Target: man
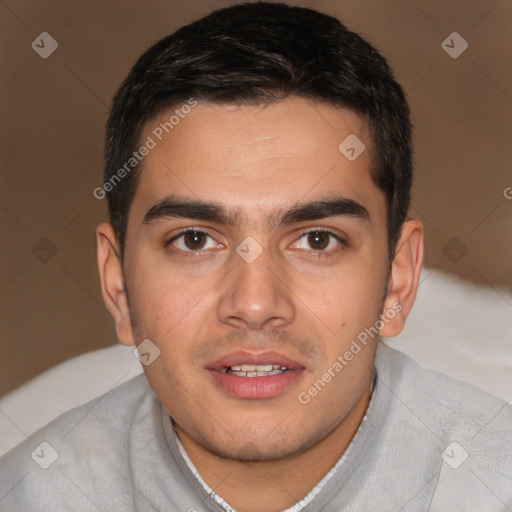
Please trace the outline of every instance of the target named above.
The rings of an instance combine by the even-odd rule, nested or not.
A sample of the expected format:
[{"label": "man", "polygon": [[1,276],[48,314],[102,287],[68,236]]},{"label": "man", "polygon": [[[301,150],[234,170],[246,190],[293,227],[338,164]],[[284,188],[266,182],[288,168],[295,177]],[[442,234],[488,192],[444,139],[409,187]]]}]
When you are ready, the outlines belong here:
[{"label": "man", "polygon": [[[422,223],[407,218],[411,183],[411,129],[406,102],[385,61],[370,45],[329,16],[285,4],[253,3],[220,10],[177,31],[148,50],[137,62],[115,98],[107,129],[105,183],[94,195],[107,195],[111,220],[97,228],[98,262],[104,299],[114,318],[120,343],[137,346],[145,373],[94,401],[62,415],[5,456],[1,463],[1,510],[202,511],[500,511],[512,508],[511,407],[471,386],[422,368],[377,340],[400,333],[415,298],[423,256]],[[34,449],[36,457],[53,459],[44,469],[30,459]]]}]

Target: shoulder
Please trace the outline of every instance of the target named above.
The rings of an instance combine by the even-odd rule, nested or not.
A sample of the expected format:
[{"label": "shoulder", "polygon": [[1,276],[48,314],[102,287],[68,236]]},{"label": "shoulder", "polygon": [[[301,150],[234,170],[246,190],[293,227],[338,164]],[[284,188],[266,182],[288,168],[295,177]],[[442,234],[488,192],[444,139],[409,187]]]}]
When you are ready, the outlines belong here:
[{"label": "shoulder", "polygon": [[[398,416],[405,439],[421,439],[432,456],[429,463],[435,476],[432,482],[436,482],[432,504],[459,504],[467,510],[480,510],[493,500],[498,500],[495,507],[488,510],[498,510],[501,503],[512,502],[512,405],[474,386],[429,369],[423,368],[407,356],[382,344],[377,351],[376,365],[378,374],[378,383],[389,390],[394,413],[389,414],[388,421],[392,424]],[[422,448],[416,447],[419,453]]]},{"label": "shoulder", "polygon": [[[124,467],[131,425],[141,417],[148,417],[157,407],[158,402],[148,385],[144,375],[140,375],[94,399],[61,415],[0,458],[0,509],[5,510],[50,510],[56,494],[65,502],[68,491],[79,481],[81,487],[97,488],[98,482],[107,475],[117,474],[120,482],[126,479]],[[75,488],[69,495],[71,509],[87,510],[93,506],[84,494],[84,507],[76,506],[81,499]]]}]

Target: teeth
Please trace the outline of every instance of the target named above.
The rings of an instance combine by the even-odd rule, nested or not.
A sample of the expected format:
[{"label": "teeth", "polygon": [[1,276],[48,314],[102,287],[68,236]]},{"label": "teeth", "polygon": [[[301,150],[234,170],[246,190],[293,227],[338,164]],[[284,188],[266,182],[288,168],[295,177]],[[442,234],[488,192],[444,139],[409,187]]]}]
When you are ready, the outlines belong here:
[{"label": "teeth", "polygon": [[275,364],[259,365],[244,364],[238,365],[231,366],[231,371],[236,372],[242,371],[245,372],[269,372],[278,369],[285,368]]},{"label": "teeth", "polygon": [[258,372],[265,371],[263,372],[271,371],[274,369],[274,365],[270,364],[271,365],[259,365],[244,364],[240,365],[236,365],[231,367],[231,370],[234,371],[252,372],[256,371]]},{"label": "teeth", "polygon": [[222,372],[241,377],[259,377],[277,375],[282,373],[289,368],[275,364],[259,365],[243,364],[241,365],[235,365],[228,368],[223,369]]}]

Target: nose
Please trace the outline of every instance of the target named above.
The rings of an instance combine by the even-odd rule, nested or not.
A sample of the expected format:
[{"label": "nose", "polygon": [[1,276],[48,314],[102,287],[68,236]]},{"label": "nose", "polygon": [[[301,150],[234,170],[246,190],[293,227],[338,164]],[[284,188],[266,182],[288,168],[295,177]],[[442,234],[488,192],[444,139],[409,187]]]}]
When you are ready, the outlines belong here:
[{"label": "nose", "polygon": [[221,297],[218,303],[218,315],[221,322],[237,328],[247,328],[256,330],[282,326],[293,322],[295,315],[295,307],[292,299],[293,295],[286,281],[286,273],[272,262],[272,257],[268,249],[264,249],[262,253],[254,261],[248,262],[237,254],[233,254],[233,267],[223,280]]}]

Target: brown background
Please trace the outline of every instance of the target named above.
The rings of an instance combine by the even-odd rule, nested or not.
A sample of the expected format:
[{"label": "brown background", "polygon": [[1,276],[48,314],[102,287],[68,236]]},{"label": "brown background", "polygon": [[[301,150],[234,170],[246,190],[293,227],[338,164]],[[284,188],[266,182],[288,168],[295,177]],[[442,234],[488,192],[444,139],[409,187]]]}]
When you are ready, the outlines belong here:
[{"label": "brown background", "polygon": [[[105,219],[106,204],[93,196],[92,189],[101,185],[103,132],[109,105],[116,90],[139,54],[166,34],[214,9],[237,2],[209,0],[153,0],[137,2],[122,0],[41,1],[5,0],[0,6],[1,32],[4,38],[0,90],[2,118],[2,184],[0,194],[0,220],[2,247],[0,281],[0,394],[9,391],[44,370],[75,355],[116,343],[113,323],[102,301],[96,270],[94,232],[96,224]],[[408,94],[413,114],[416,142],[416,180],[411,215],[425,222],[428,266],[439,267],[479,283],[512,288],[512,200],[507,200],[503,192],[512,185],[512,29],[512,3],[508,0],[330,0],[292,2],[297,5],[314,7],[338,17],[350,28],[367,38],[387,57]],[[42,31],[50,33],[60,46],[48,59],[42,59],[30,46]],[[453,60],[440,45],[455,30],[470,44],[468,50]]]}]

